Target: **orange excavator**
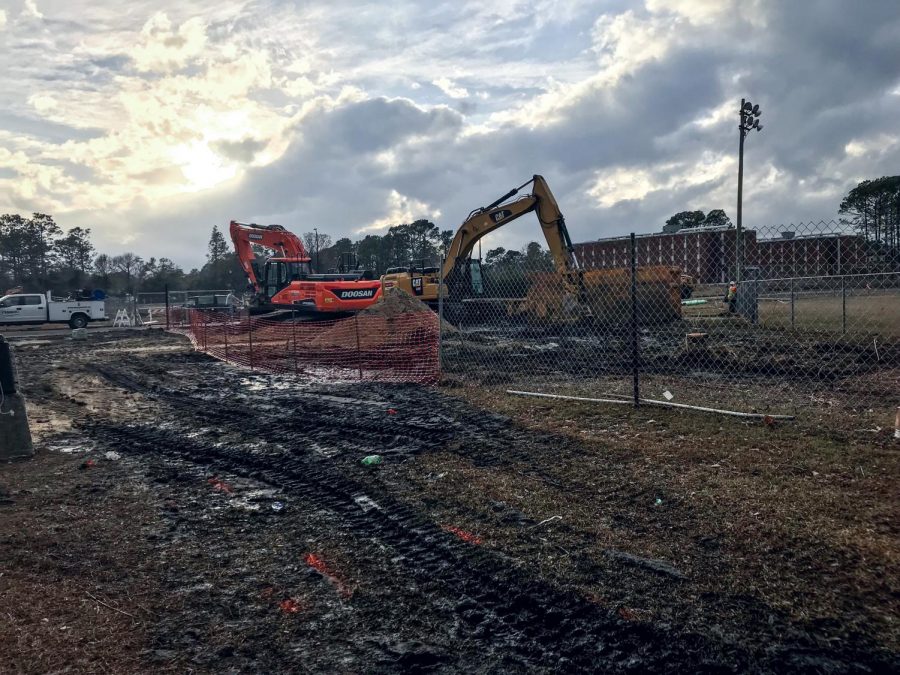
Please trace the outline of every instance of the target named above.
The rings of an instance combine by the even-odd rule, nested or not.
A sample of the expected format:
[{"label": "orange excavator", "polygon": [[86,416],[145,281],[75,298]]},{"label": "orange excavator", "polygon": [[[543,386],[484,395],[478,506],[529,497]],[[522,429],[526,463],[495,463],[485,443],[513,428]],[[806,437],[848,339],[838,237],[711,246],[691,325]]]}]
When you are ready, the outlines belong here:
[{"label": "orange excavator", "polygon": [[[256,294],[254,311],[269,311],[279,309],[288,309],[314,313],[330,314],[356,311],[366,308],[381,298],[382,286],[380,280],[372,278],[371,272],[358,270],[334,274],[317,274],[312,270],[311,261],[300,238],[279,225],[261,225],[230,221],[230,233],[239,261]],[[262,270],[258,266],[253,249],[254,244],[274,251],[276,255],[267,259]]]}]

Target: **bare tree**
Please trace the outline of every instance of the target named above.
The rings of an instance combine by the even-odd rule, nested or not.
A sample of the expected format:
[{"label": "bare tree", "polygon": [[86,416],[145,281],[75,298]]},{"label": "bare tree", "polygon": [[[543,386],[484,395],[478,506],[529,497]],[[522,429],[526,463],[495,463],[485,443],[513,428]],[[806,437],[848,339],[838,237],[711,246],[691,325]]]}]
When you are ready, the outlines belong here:
[{"label": "bare tree", "polygon": [[135,275],[139,272],[143,265],[143,260],[138,256],[131,252],[127,252],[120,255],[114,256],[111,260],[111,265],[114,271],[122,273],[125,277],[126,283],[126,287],[129,292],[133,292],[133,280]]}]

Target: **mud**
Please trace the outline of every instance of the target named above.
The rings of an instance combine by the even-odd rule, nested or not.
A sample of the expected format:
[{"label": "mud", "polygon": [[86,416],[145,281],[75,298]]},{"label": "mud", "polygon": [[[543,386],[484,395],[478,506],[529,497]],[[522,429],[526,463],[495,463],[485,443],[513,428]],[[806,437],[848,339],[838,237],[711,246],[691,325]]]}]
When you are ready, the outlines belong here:
[{"label": "mud", "polygon": [[[38,435],[45,453],[71,447],[100,463],[79,475],[104,491],[130,489],[151,503],[157,519],[140,531],[152,555],[165,562],[157,570],[120,569],[132,585],[146,584],[140,574],[152,574],[156,595],[142,600],[153,620],[145,622],[138,662],[145,671],[395,671],[869,672],[896,666],[896,657],[867,638],[791,620],[779,609],[719,588],[705,605],[744,607],[706,616],[690,611],[694,580],[666,563],[617,551],[592,557],[590,535],[557,521],[543,522],[508,503],[494,502],[488,515],[471,505],[436,504],[419,485],[441,480],[433,465],[461,463],[489,476],[510,472],[564,494],[582,494],[585,485],[548,467],[561,462],[576,466],[586,449],[569,437],[533,431],[432,388],[379,385],[302,385],[287,377],[251,374],[190,352],[183,339],[162,335],[110,334],[78,346],[66,341],[18,348],[23,383],[42,425]],[[595,577],[608,577],[625,597],[648,592],[664,604],[667,593],[680,608],[663,619],[584,592],[584,586]],[[572,555],[565,574],[542,574],[540,536],[549,537]],[[622,505],[619,528],[651,528],[626,504],[645,501],[644,488],[623,483],[617,489]],[[679,528],[699,529],[704,516],[684,504],[666,513]],[[533,551],[480,534],[496,521]],[[359,461],[368,454],[381,454],[384,464],[365,468]],[[715,568],[719,554],[712,546],[706,561]],[[121,461],[102,461],[108,451],[121,454]],[[87,575],[94,561],[84,559],[82,573]]]},{"label": "mud", "polygon": [[[810,336],[803,339],[776,333],[764,336],[749,330],[743,331],[734,327],[704,327],[710,338],[701,346],[685,345],[685,334],[692,329],[678,321],[664,328],[641,328],[638,338],[638,360],[641,373],[682,376],[711,373],[738,381],[795,380],[828,387],[842,379],[900,368],[900,344],[840,343]],[[563,374],[587,378],[602,374],[630,375],[632,359],[630,336],[627,331],[575,325],[563,329],[551,327],[533,327],[512,323],[470,322],[459,330],[444,332],[444,363],[446,372],[474,377],[484,381],[509,382],[536,374]]]}]

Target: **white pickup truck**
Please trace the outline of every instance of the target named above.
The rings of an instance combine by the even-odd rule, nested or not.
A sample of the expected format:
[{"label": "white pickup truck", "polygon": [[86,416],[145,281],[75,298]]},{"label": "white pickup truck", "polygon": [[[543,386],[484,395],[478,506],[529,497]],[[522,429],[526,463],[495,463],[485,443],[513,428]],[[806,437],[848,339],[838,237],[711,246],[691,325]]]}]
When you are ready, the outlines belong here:
[{"label": "white pickup truck", "polygon": [[0,298],[0,325],[58,323],[68,323],[72,329],[84,328],[89,322],[106,319],[105,301],[101,300],[52,300],[51,292],[45,294],[27,293],[10,294]]}]

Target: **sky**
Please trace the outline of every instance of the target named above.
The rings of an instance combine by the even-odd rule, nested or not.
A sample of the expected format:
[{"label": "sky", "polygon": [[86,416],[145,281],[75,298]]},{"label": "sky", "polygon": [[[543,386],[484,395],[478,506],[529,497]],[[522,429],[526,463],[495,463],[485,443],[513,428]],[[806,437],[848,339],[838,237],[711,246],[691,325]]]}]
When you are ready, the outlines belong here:
[{"label": "sky", "polygon": [[[738,106],[743,96],[761,105],[763,131],[746,139],[744,217],[748,227],[834,218],[842,196],[861,180],[900,172],[900,5],[896,0],[742,0],[485,0],[357,1],[203,0],[0,0],[0,213],[50,212],[63,227],[91,227],[97,250],[170,258],[188,268],[202,264],[211,228],[236,220],[281,224],[300,234],[316,227],[334,238],[385,232],[390,225],[427,217],[444,229],[455,229],[469,213],[537,174],[544,175],[557,197],[574,241],[659,230],[668,216],[683,210],[724,208],[734,220],[737,184]],[[537,222],[525,217],[494,233],[486,245],[517,248],[540,236]]]}]

